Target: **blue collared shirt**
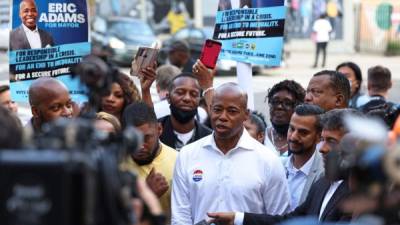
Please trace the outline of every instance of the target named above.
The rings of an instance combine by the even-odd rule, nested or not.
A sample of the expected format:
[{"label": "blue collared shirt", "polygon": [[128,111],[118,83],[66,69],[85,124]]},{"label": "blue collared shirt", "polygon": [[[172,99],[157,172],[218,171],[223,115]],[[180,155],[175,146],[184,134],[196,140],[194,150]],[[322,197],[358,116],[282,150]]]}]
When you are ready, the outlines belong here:
[{"label": "blue collared shirt", "polygon": [[288,183],[291,196],[291,201],[290,206],[292,211],[299,205],[300,199],[309,174],[315,157],[314,153],[311,158],[300,168],[298,169],[294,167],[293,162],[293,155],[289,156],[288,160],[287,160],[285,165],[287,180],[288,178]]}]

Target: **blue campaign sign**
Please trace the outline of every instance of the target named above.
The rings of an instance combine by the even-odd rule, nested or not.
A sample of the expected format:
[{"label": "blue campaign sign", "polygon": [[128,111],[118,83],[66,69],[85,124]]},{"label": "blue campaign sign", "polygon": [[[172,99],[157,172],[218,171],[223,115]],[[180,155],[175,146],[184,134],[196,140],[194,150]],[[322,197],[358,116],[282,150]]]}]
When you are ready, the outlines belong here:
[{"label": "blue campaign sign", "polygon": [[10,65],[10,86],[12,99],[16,101],[24,102],[28,101],[28,91],[29,87],[34,80],[40,77],[54,77],[63,82],[68,87],[74,101],[81,102],[87,99],[85,94],[86,90],[79,82],[79,80],[71,77],[71,68],[82,60],[83,56],[90,54],[88,10],[86,0],[49,0],[45,1],[21,0],[13,0],[12,9],[12,30],[10,34],[10,49],[9,53]]},{"label": "blue campaign sign", "polygon": [[284,5],[284,0],[220,0],[219,2],[215,28],[213,38],[222,42],[222,49],[219,58],[261,65],[276,66],[280,65],[283,43],[285,15],[286,9]]}]

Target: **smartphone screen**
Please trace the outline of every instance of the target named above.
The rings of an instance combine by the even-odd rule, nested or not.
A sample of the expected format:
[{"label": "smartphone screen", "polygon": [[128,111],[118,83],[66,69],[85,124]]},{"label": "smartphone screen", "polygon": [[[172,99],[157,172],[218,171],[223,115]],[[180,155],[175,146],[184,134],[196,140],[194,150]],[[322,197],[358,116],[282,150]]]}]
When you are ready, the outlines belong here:
[{"label": "smartphone screen", "polygon": [[219,54],[221,50],[222,45],[220,42],[208,39],[207,39],[204,44],[202,50],[200,58],[200,60],[207,68],[214,69],[216,65]]}]

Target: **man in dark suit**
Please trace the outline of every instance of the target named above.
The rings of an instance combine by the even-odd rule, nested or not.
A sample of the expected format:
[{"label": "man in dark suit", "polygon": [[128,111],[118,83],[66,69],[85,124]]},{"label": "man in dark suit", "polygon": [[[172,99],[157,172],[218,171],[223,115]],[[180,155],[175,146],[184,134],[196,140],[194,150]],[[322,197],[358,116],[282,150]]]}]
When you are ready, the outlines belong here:
[{"label": "man in dark suit", "polygon": [[252,8],[252,0],[219,0],[218,11],[228,10],[240,8]]},{"label": "man in dark suit", "polygon": [[36,22],[38,14],[37,8],[34,0],[23,0],[20,4],[20,8],[19,15],[22,22],[21,26],[11,31],[10,36],[10,51],[24,49],[43,48],[53,46],[54,42],[52,36],[47,32],[43,30],[38,28]]},{"label": "man in dark suit", "polygon": [[[343,213],[339,208],[339,203],[348,196],[350,192],[347,180],[330,180],[326,177],[322,177],[312,185],[309,193],[304,203],[298,206],[295,210],[290,213],[282,215],[269,215],[265,214],[239,213],[230,212],[224,213],[209,213],[208,216],[212,218],[220,225],[274,225],[291,218],[309,216],[317,217],[321,222],[326,221],[336,222],[337,221],[345,221],[351,219],[350,215]],[[323,118],[322,142],[320,150],[325,160],[328,153],[340,142],[344,135],[348,132],[345,126],[343,118],[348,114],[358,115],[356,111],[345,109],[335,109],[326,113]]]}]

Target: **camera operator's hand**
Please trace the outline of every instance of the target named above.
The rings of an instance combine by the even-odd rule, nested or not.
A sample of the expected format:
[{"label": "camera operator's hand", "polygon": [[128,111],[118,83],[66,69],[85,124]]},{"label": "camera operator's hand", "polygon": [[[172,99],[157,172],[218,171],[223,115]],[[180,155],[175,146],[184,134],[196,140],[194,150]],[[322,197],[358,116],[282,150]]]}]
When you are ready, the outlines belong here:
[{"label": "camera operator's hand", "polygon": [[158,215],[162,215],[163,213],[160,202],[159,201],[153,192],[146,183],[145,181],[138,179],[137,182],[138,191],[139,195],[144,202],[148,207],[151,213],[156,216]]},{"label": "camera operator's hand", "polygon": [[150,188],[157,196],[159,199],[169,188],[169,186],[167,181],[165,177],[160,173],[156,172],[154,168],[152,168],[149,175],[147,176],[146,181],[147,184]]},{"label": "camera operator's hand", "polygon": [[139,72],[139,76],[142,94],[142,99],[148,106],[153,107],[153,102],[151,96],[150,89],[152,84],[156,78],[156,71],[157,65],[155,62],[153,65],[146,68],[141,69]]},{"label": "camera operator's hand", "polygon": [[[137,185],[138,197],[133,199],[132,200],[132,204],[133,210],[135,214],[136,223],[132,225],[146,225],[150,224],[155,225],[164,225],[166,220],[164,215],[162,209],[161,205],[157,197],[148,186],[145,181],[141,179],[137,179]],[[149,210],[151,214],[150,218],[145,216],[145,210]]]}]

